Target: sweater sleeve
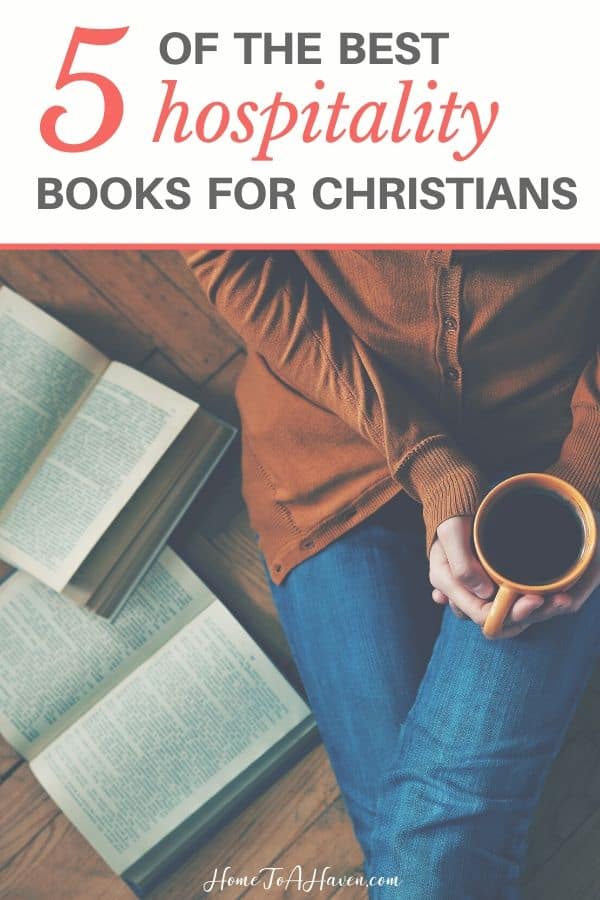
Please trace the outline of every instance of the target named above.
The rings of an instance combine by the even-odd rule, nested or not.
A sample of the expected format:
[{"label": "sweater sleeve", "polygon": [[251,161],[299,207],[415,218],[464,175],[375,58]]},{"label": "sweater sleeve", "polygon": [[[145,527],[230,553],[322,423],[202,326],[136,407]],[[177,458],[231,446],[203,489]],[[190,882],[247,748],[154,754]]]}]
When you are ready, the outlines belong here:
[{"label": "sweater sleeve", "polygon": [[337,415],[382,453],[392,474],[411,497],[422,504],[429,550],[439,524],[450,516],[474,514],[484,492],[485,477],[467,458],[432,412],[418,398],[417,385],[389,374],[381,360],[352,331],[311,278],[293,252],[264,253],[259,252],[201,250],[185,256],[206,296],[252,351],[259,353],[277,376],[307,398]]},{"label": "sweater sleeve", "polygon": [[564,441],[559,458],[548,470],[552,474],[562,478],[570,483],[584,495],[594,509],[600,510],[600,348],[584,369],[578,381],[571,401],[572,423],[571,428]]}]

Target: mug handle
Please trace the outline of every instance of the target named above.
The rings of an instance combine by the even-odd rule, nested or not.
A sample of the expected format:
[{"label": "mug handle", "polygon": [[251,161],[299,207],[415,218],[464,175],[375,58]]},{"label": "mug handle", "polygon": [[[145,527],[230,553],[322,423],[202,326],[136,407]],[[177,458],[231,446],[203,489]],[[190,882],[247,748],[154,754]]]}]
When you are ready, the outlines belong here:
[{"label": "mug handle", "polygon": [[503,624],[513,605],[520,595],[519,592],[507,586],[503,585],[499,589],[493,601],[483,627],[484,634],[488,637],[495,637],[501,631]]}]

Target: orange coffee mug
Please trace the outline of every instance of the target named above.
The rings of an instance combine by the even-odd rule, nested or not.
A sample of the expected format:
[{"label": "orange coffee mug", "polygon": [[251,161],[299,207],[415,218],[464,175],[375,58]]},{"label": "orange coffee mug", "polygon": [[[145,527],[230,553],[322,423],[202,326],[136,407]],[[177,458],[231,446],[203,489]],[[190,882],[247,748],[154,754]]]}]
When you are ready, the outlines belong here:
[{"label": "orange coffee mug", "polygon": [[499,588],[484,624],[483,631],[489,638],[497,635],[517,598],[524,594],[550,595],[568,590],[579,580],[594,556],[597,540],[597,527],[592,509],[581,493],[562,479],[543,473],[525,473],[508,478],[497,485],[486,495],[477,512],[474,523],[474,544],[479,559],[486,572]]}]

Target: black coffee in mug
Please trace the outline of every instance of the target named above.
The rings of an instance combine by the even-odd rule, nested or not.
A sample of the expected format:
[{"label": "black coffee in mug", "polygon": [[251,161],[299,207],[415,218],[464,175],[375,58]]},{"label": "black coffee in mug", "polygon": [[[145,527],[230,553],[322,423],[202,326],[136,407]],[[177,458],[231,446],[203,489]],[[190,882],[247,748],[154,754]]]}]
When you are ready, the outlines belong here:
[{"label": "black coffee in mug", "polygon": [[557,494],[534,486],[516,486],[499,496],[488,511],[481,532],[481,547],[490,565],[506,579],[524,585],[544,585],[558,580],[576,564],[582,553],[585,542],[585,531],[583,523],[573,506]]}]

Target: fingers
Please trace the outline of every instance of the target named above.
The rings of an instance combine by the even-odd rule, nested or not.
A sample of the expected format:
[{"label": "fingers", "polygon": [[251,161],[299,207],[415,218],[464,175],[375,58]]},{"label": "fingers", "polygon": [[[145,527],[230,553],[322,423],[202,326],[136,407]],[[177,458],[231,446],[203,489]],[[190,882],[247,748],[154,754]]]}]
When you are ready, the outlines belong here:
[{"label": "fingers", "polygon": [[460,619],[467,619],[468,617],[460,609],[457,605],[438,589],[434,589],[432,592],[432,598],[434,602],[440,605],[448,605],[455,616]]},{"label": "fingers", "polygon": [[437,602],[440,602],[442,597],[447,598],[448,603],[455,615],[460,618],[468,617],[482,626],[491,603],[485,602],[473,594],[459,582],[454,579],[447,559],[440,541],[434,541],[430,555],[430,580],[433,587],[436,591]]},{"label": "fingers", "polygon": [[483,625],[487,616],[491,603],[481,600],[457,582],[449,581],[444,591],[449,597],[449,604],[455,614],[460,618],[468,617],[477,624]]},{"label": "fingers", "polygon": [[[541,602],[538,608],[525,619],[515,623],[511,616],[507,619],[503,628],[499,634],[489,639],[493,640],[514,637],[520,634],[529,627],[560,615],[576,611],[574,598],[568,594],[563,593],[550,596]],[[527,599],[523,597],[518,599]]]},{"label": "fingers", "polygon": [[[545,598],[537,598],[538,602],[537,606],[533,607],[534,595],[525,595],[517,600],[501,632],[492,639],[513,637],[519,634],[532,625],[538,624],[554,617],[576,613],[583,605],[597,587],[598,573],[592,569],[581,579],[571,591],[558,593]],[[532,611],[526,612],[527,607]]]},{"label": "fingers", "polygon": [[[438,538],[434,541],[430,554],[430,580],[433,588],[432,599],[440,605],[448,604],[455,617],[463,619],[468,618],[483,627],[491,606],[490,600],[496,589],[484,572],[475,556],[471,546],[472,520],[467,517],[455,517],[448,520],[438,528]],[[541,595],[525,594],[516,600],[497,639],[515,636],[533,624],[577,608],[578,597],[562,594],[545,599]]]},{"label": "fingers", "polygon": [[440,525],[438,529],[438,536],[441,543],[454,580],[480,599],[489,599],[494,591],[494,585],[483,569],[472,547],[472,517],[453,517]]},{"label": "fingers", "polygon": [[469,617],[464,613],[462,611],[452,600],[449,600],[448,603],[452,612],[457,618],[462,619],[468,619]]},{"label": "fingers", "polygon": [[544,598],[539,595],[526,594],[519,597],[513,605],[505,621],[506,625],[513,624],[517,624],[522,622],[527,618],[536,610],[542,607],[544,603]]},{"label": "fingers", "polygon": [[457,605],[438,589],[434,589],[432,592],[432,598],[434,602],[440,605],[448,605],[455,616],[461,619],[465,619],[468,617],[456,606]]},{"label": "fingers", "polygon": [[547,610],[542,611],[545,613],[548,613],[542,617],[550,617],[576,611],[575,599],[573,595],[566,593],[561,593],[550,596],[547,606]]}]

